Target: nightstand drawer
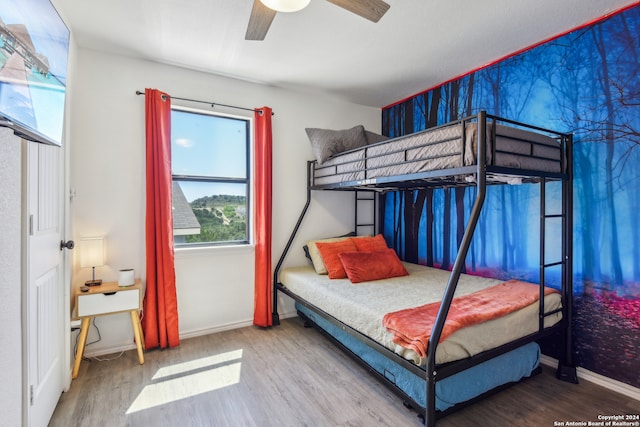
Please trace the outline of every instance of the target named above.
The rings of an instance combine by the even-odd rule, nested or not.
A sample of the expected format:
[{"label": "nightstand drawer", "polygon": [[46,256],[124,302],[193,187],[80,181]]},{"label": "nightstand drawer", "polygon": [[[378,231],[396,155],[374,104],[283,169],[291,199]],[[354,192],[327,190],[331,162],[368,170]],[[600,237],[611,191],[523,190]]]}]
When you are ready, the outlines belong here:
[{"label": "nightstand drawer", "polygon": [[93,316],[123,311],[139,310],[140,306],[140,296],[139,289],[131,289],[129,290],[120,290],[114,293],[95,293],[83,295],[78,295],[77,300],[77,317]]}]

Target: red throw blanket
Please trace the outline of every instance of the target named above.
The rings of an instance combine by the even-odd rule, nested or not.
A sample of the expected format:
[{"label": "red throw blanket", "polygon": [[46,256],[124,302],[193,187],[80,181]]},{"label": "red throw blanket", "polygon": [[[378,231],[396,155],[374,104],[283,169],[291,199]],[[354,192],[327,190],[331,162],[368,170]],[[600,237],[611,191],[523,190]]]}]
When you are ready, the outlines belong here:
[{"label": "red throw blanket", "polygon": [[[539,285],[532,284],[516,280],[511,280],[464,296],[453,299],[440,339],[440,343],[459,329],[500,317],[525,307],[539,300]],[[393,333],[393,342],[406,348],[414,350],[420,357],[425,357],[428,342],[441,302],[437,302],[385,314],[383,324],[389,332]],[[557,290],[545,287],[545,296]]]}]

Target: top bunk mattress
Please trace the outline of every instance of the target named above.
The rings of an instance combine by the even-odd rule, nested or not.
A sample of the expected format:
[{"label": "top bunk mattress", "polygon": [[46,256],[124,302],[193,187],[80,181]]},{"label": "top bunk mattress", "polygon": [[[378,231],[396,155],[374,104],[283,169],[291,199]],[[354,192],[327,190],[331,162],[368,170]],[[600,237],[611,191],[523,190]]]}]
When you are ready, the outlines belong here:
[{"label": "top bunk mattress", "polygon": [[[391,335],[383,325],[383,316],[388,313],[429,303],[441,301],[449,276],[449,271],[403,262],[409,276],[353,284],[347,279],[329,279],[327,275],[318,275],[311,265],[286,268],[281,272],[280,281],[288,290],[347,325],[415,364],[422,366],[426,361],[415,352],[394,343]],[[458,330],[437,346],[436,363],[440,364],[466,358],[538,331],[539,302],[502,317]],[[456,297],[469,294],[504,282],[500,280],[462,274],[456,292]],[[561,294],[553,293],[544,298],[545,312],[549,312],[561,307]],[[561,320],[562,316],[559,312],[545,318],[544,327],[550,327]]]},{"label": "top bunk mattress", "polygon": [[[378,178],[405,176],[424,172],[448,170],[477,164],[478,142],[478,123],[464,120],[431,129],[361,147],[332,156],[321,164],[315,162],[313,170],[313,186],[322,186],[340,183],[355,182],[366,184],[375,184]],[[498,166],[517,170],[559,174],[563,172],[563,147],[559,139],[535,131],[494,123],[489,117],[487,121],[486,154],[487,165]]]}]

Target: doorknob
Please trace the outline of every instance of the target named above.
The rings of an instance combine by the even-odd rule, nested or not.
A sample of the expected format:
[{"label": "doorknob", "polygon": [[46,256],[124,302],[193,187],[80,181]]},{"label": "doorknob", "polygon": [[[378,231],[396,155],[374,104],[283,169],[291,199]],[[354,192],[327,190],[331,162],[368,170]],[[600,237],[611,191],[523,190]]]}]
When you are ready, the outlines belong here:
[{"label": "doorknob", "polygon": [[70,240],[66,242],[62,240],[60,242],[60,251],[61,251],[65,248],[70,250],[74,248],[75,244],[73,240]]}]

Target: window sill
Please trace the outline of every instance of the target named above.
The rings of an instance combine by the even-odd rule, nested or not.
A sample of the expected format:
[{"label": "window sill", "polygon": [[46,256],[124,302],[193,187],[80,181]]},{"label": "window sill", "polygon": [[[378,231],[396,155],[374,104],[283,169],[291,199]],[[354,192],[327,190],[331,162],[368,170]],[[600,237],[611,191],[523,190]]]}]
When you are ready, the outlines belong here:
[{"label": "window sill", "polygon": [[187,247],[175,248],[175,257],[176,259],[218,254],[237,254],[254,252],[255,244],[242,244],[240,245],[223,245],[217,246],[195,247]]}]

